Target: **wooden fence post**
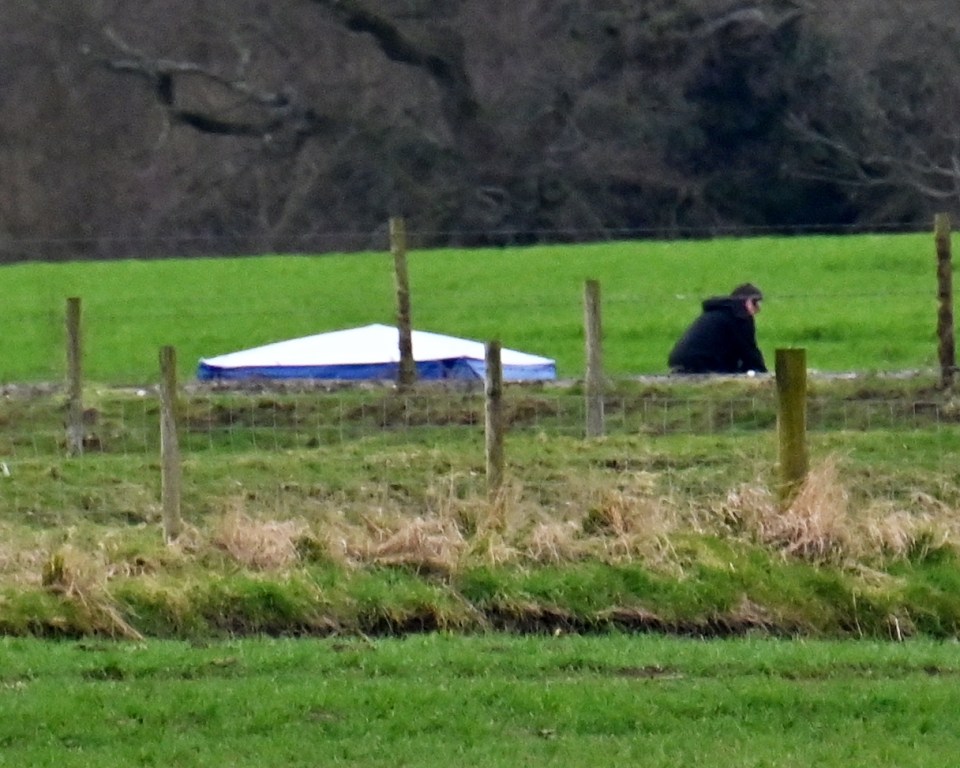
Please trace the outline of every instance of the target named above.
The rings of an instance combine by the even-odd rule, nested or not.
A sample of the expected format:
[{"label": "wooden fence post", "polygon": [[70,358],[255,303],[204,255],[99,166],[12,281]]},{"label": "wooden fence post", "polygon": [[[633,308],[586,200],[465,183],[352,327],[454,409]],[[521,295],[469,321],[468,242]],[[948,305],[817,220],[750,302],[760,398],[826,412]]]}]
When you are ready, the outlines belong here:
[{"label": "wooden fence post", "polygon": [[808,469],[808,451],[806,437],[806,418],[807,380],[805,349],[776,349],[775,371],[778,399],[779,466],[780,474],[780,502],[786,505],[791,501],[806,477]]},{"label": "wooden fence post", "polygon": [[943,213],[935,215],[935,240],[937,259],[938,297],[938,312],[937,333],[939,342],[938,349],[941,377],[941,386],[945,388],[952,386],[956,369],[955,342],[953,312],[952,280],[951,227],[949,215]]},{"label": "wooden fence post", "polygon": [[599,281],[589,280],[585,282],[584,301],[586,356],[586,437],[595,437],[604,435],[604,381],[602,351],[602,329]]},{"label": "wooden fence post", "polygon": [[406,235],[404,218],[392,217],[389,220],[390,246],[394,261],[397,307],[397,324],[399,336],[399,354],[400,358],[397,385],[400,391],[410,390],[416,379],[416,369],[412,349],[412,332],[409,285],[406,255]]},{"label": "wooden fence post", "polygon": [[160,396],[161,474],[161,488],[164,534],[165,541],[169,543],[176,539],[182,530],[181,509],[181,475],[182,471],[177,430],[177,393],[176,352],[173,346],[163,346],[160,351],[160,367],[161,371]]},{"label": "wooden fence post", "polygon": [[501,343],[496,340],[487,342],[485,350],[485,388],[486,392],[485,415],[486,478],[489,499],[497,499],[503,482],[504,466],[503,404],[502,400],[503,386],[501,356]]},{"label": "wooden fence post", "polygon": [[67,453],[71,456],[80,456],[83,452],[83,441],[84,435],[82,389],[82,341],[81,318],[81,298],[73,297],[67,299],[66,310],[66,342],[68,406],[67,411],[66,437]]}]

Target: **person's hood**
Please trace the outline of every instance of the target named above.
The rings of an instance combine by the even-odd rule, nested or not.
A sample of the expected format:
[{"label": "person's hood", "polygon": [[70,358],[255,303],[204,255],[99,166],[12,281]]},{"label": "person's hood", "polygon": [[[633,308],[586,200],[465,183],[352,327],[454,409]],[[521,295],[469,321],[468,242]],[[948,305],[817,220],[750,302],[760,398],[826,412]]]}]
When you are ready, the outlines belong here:
[{"label": "person's hood", "polygon": [[703,301],[702,306],[704,312],[725,312],[739,318],[747,318],[751,317],[745,306],[745,297],[740,297],[718,296],[709,298]]}]

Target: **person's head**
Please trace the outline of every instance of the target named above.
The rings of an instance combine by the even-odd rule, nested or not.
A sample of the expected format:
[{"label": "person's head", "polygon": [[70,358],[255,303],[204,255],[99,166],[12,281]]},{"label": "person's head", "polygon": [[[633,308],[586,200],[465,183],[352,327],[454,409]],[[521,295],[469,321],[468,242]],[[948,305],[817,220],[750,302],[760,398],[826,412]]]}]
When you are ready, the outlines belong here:
[{"label": "person's head", "polygon": [[731,297],[743,300],[746,311],[752,316],[756,315],[759,312],[763,295],[759,288],[749,282],[736,286],[731,293]]}]

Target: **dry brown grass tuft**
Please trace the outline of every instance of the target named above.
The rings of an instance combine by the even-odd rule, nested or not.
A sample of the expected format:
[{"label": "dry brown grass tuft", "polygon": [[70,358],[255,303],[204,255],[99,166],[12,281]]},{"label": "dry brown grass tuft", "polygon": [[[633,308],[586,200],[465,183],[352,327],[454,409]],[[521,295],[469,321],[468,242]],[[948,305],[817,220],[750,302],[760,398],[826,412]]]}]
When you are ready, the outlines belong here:
[{"label": "dry brown grass tuft", "polygon": [[760,483],[747,483],[728,491],[725,501],[715,510],[717,521],[723,533],[742,534],[757,540],[761,539],[765,521],[777,515],[777,502],[772,492]]},{"label": "dry brown grass tuft", "polygon": [[741,630],[752,629],[759,629],[765,631],[771,628],[775,629],[783,624],[781,619],[767,608],[743,596],[738,604],[729,611],[727,615],[723,617],[723,621],[733,628]]},{"label": "dry brown grass tuft", "polygon": [[176,539],[167,544],[168,551],[175,553],[180,556],[189,557],[206,550],[209,545],[208,538],[205,533],[195,526],[185,523]]},{"label": "dry brown grass tuft", "polygon": [[806,479],[788,507],[782,509],[771,491],[758,484],[744,485],[730,492],[718,511],[721,526],[731,532],[746,535],[753,539],[774,547],[786,554],[814,562],[832,561],[843,557],[851,548],[854,538],[848,514],[849,499],[847,491],[840,482],[836,462],[833,458],[829,458],[809,471]]},{"label": "dry brown grass tuft", "polygon": [[654,495],[644,487],[637,488],[629,487],[614,489],[602,489],[594,494],[583,522],[583,532],[589,546],[588,553],[608,561],[618,561],[642,559],[650,565],[662,565],[665,557],[669,557],[671,550],[669,543],[670,536],[679,530],[681,524],[677,510],[670,500]]},{"label": "dry brown grass tuft", "polygon": [[43,546],[33,537],[28,538],[21,536],[15,541],[9,528],[0,528],[0,578],[5,583],[10,583],[20,587],[28,586],[35,587],[41,583],[41,573],[44,563],[49,557],[47,548]]},{"label": "dry brown grass tuft", "polygon": [[91,631],[122,638],[141,640],[143,636],[127,622],[116,607],[106,586],[107,578],[107,568],[105,564],[92,556],[71,547],[62,547],[48,556],[42,567],[41,581],[44,588],[78,605],[88,617]]},{"label": "dry brown grass tuft", "polygon": [[634,518],[631,512],[634,500],[627,494],[620,490],[604,489],[597,494],[597,498],[590,506],[582,525],[585,533],[590,534],[606,534],[616,536],[623,536],[631,532],[634,526]]},{"label": "dry brown grass tuft", "polygon": [[489,529],[478,534],[470,539],[464,556],[472,560],[477,560],[489,566],[494,567],[515,562],[521,559],[522,554],[514,542],[507,539],[500,531]]},{"label": "dry brown grass tuft", "polygon": [[755,541],[774,546],[783,553],[813,562],[868,562],[922,558],[931,551],[949,545],[954,537],[954,512],[938,500],[918,493],[911,506],[923,511],[906,511],[881,501],[871,503],[855,515],[851,513],[849,494],[841,481],[836,458],[830,457],[811,470],[806,480],[789,506],[782,510],[772,493],[760,484],[746,485],[731,491],[717,510],[720,526],[726,532],[745,535]]},{"label": "dry brown grass tuft", "polygon": [[457,546],[461,556],[491,564],[500,564],[522,561],[553,564],[578,561],[591,557],[622,561],[641,557],[647,560],[661,560],[670,549],[667,537],[679,527],[677,511],[670,501],[656,496],[649,476],[643,474],[634,482],[629,480],[612,489],[601,485],[573,486],[563,504],[565,515],[545,508],[518,483],[507,483],[494,499],[476,495],[434,493],[433,499],[439,518],[456,523],[452,530],[461,536],[464,546]]},{"label": "dry brown grass tuft", "polygon": [[255,520],[240,511],[232,511],[222,517],[212,535],[213,544],[238,562],[252,569],[261,571],[278,570],[292,566],[298,561],[296,542],[303,534],[306,528],[304,523],[293,520],[280,522]]},{"label": "dry brown grass tuft", "polygon": [[540,509],[533,508],[524,501],[524,489],[522,483],[513,480],[504,483],[493,497],[485,500],[481,505],[477,513],[477,532],[481,535],[488,531],[497,531],[503,533],[517,530],[529,524],[530,520],[535,518]]},{"label": "dry brown grass tuft", "polygon": [[916,514],[902,510],[895,510],[876,514],[879,510],[874,508],[871,515],[863,522],[861,540],[868,553],[876,553],[882,557],[890,560],[923,559],[931,552],[949,545],[952,538],[952,521],[947,517],[942,518],[929,514]]},{"label": "dry brown grass tuft", "polygon": [[448,573],[454,571],[466,546],[466,540],[455,522],[451,520],[427,519],[418,517],[402,524],[380,543],[372,547],[368,558],[373,562],[383,564],[404,564],[427,570]]},{"label": "dry brown grass tuft", "polygon": [[915,559],[923,559],[933,551],[949,546],[956,538],[956,512],[941,501],[923,492],[916,492],[910,503],[910,510],[891,506],[889,502],[879,501],[870,502],[855,515],[851,514],[848,494],[842,484],[835,459],[830,458],[812,472],[785,516],[801,523],[794,525],[797,534],[785,551],[813,560],[837,559],[842,555],[863,562]]},{"label": "dry brown grass tuft", "polygon": [[543,521],[534,525],[522,547],[526,555],[535,562],[554,564],[579,560],[586,552],[580,526],[572,521]]},{"label": "dry brown grass tuft", "polygon": [[815,562],[837,560],[850,550],[855,539],[849,520],[849,496],[839,479],[836,460],[829,458],[810,471],[795,497],[785,511],[766,520],[762,534],[764,540],[782,549],[785,553]]},{"label": "dry brown grass tuft", "polygon": [[332,516],[322,528],[321,540],[329,558],[345,567],[356,567],[368,564],[406,565],[420,570],[448,573],[455,570],[467,545],[467,539],[456,520],[451,517],[422,516],[410,517],[399,512],[385,512],[381,510],[364,514]]}]

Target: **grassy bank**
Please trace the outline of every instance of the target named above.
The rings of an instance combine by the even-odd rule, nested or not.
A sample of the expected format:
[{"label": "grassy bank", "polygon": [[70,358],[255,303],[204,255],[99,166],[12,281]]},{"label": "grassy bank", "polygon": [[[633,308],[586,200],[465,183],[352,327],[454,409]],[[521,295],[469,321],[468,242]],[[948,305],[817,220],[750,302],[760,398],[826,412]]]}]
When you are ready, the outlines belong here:
[{"label": "grassy bank", "polygon": [[201,645],[167,641],[125,645],[0,639],[4,716],[0,721],[0,764],[84,766],[174,764],[180,766],[233,765],[494,766],[640,763],[648,766],[703,765],[868,767],[949,765],[960,744],[949,713],[960,706],[955,647],[936,643],[786,643],[753,639],[710,642],[645,636],[453,637],[440,634],[398,640],[339,638],[326,641],[251,640]]},{"label": "grassy bank", "polygon": [[810,409],[811,472],[807,486],[787,508],[778,503],[773,380],[622,385],[610,395],[608,436],[597,440],[582,439],[582,394],[575,388],[508,387],[507,483],[500,497],[487,498],[484,475],[482,394],[449,390],[400,396],[391,390],[196,392],[182,401],[185,532],[171,547],[161,541],[156,400],[130,392],[100,392],[87,454],[72,459],[62,455],[62,422],[57,397],[9,396],[4,413],[4,476],[0,478],[0,630],[9,634],[205,637],[239,634],[388,634],[437,629],[473,632],[500,629],[530,632],[644,630],[713,635],[761,632],[778,635],[875,637],[954,636],[960,615],[956,545],[960,486],[953,459],[960,444],[953,396],[921,380],[818,381],[812,386]]}]

